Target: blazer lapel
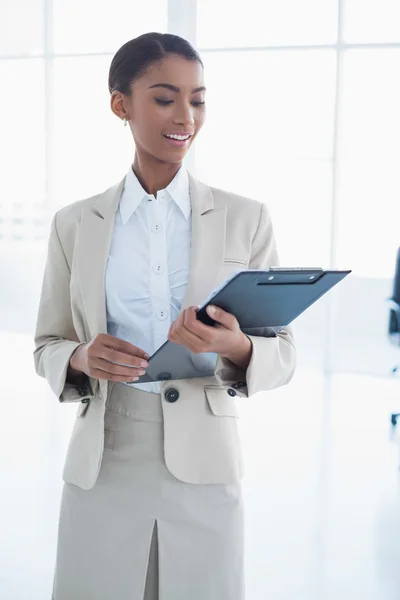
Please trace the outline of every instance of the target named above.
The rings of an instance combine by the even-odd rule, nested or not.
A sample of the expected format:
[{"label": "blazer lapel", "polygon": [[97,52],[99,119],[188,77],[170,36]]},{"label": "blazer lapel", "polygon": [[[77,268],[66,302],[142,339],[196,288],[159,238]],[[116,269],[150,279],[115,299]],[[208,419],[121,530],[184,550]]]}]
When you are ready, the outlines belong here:
[{"label": "blazer lapel", "polygon": [[182,304],[182,310],[192,305],[200,305],[219,283],[225,252],[226,220],[226,207],[215,208],[213,195],[209,187],[195,179],[189,174],[190,195],[192,210],[192,242],[189,279],[185,295]]},{"label": "blazer lapel", "polygon": [[115,214],[118,208],[125,181],[125,177],[121,182],[104,192],[92,206],[88,206],[82,211],[77,256],[78,277],[89,330],[92,337],[100,333],[107,333],[105,286],[105,274],[107,262],[114,226]]}]

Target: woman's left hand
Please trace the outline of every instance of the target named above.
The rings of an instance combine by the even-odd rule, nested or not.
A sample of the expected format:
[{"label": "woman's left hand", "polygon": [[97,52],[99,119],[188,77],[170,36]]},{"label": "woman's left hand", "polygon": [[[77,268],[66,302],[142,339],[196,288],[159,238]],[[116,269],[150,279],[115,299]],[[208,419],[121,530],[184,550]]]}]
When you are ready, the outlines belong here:
[{"label": "woman's left hand", "polygon": [[241,330],[237,319],[231,314],[217,307],[208,306],[206,310],[210,317],[219,324],[215,326],[209,326],[204,324],[196,318],[196,314],[198,307],[190,307],[182,311],[177,320],[173,322],[169,330],[168,339],[177,344],[182,344],[189,348],[192,353],[216,353],[223,357],[230,359],[234,362],[236,358],[242,362],[241,359],[251,352],[251,343],[249,339]]}]

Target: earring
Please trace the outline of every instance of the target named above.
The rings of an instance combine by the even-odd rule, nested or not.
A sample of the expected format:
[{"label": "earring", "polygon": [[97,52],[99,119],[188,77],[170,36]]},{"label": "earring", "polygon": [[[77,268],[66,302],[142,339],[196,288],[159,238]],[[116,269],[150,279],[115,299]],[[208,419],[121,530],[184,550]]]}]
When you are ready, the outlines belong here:
[{"label": "earring", "polygon": [[126,126],[128,122],[126,118],[126,116],[123,120],[124,122],[124,126]]}]

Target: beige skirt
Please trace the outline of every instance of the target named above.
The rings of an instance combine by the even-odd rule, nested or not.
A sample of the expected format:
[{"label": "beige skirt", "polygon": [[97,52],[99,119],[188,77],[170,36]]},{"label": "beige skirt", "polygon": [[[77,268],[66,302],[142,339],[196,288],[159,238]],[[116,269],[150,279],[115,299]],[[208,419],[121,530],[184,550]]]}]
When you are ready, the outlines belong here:
[{"label": "beige skirt", "polygon": [[92,489],[84,490],[72,484],[64,483],[61,504],[53,595],[53,600],[244,600],[244,558],[242,493],[240,485],[199,485],[182,482],[169,472],[164,462],[162,396],[115,383],[107,401],[105,417],[105,448],[98,480]]}]

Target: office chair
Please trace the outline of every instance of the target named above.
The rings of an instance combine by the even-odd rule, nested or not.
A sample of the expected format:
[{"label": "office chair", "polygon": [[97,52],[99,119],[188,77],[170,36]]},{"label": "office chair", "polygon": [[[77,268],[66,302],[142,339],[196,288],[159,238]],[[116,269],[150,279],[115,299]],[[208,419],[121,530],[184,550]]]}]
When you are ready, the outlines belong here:
[{"label": "office chair", "polygon": [[[393,293],[391,298],[389,298],[389,328],[388,326],[389,341],[400,348],[400,247],[397,252],[396,260],[395,273],[393,283]],[[400,413],[393,413],[391,416],[391,423],[394,427],[397,423],[397,419],[400,417]],[[392,369],[392,373],[396,374],[400,367],[399,364]]]}]

